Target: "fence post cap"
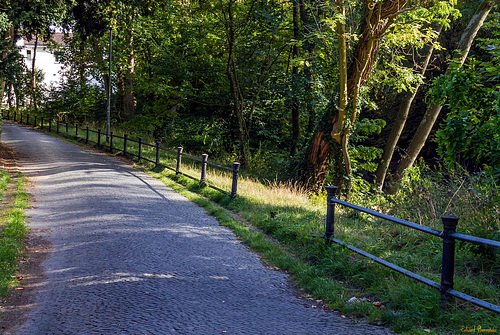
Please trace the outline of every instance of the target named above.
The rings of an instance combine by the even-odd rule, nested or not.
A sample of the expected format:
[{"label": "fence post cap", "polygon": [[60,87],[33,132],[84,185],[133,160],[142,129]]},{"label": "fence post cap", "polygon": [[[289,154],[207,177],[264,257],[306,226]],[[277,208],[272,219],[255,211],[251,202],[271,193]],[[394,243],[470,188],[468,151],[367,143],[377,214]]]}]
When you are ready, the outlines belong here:
[{"label": "fence post cap", "polygon": [[459,217],[452,215],[446,215],[441,217],[444,228],[455,229],[458,223],[459,219]]},{"label": "fence post cap", "polygon": [[335,194],[337,192],[338,188],[338,186],[330,185],[325,187],[327,191],[328,194],[333,193]]}]

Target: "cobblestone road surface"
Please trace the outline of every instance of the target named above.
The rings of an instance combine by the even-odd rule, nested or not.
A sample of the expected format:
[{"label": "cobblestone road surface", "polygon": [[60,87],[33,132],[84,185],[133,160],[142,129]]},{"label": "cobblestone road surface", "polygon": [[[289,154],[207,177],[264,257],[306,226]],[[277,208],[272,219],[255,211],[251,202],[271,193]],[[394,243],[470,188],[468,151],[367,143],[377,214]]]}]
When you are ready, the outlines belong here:
[{"label": "cobblestone road surface", "polygon": [[30,191],[36,201],[28,212],[33,232],[53,242],[53,250],[49,259],[43,263],[48,278],[41,287],[28,321],[17,330],[17,334],[330,334],[388,334],[387,329],[343,319],[331,311],[304,307],[305,301],[294,295],[283,273],[266,269],[255,255],[238,242],[231,231],[221,226],[202,209],[166,187],[160,182],[114,159],[9,123],[3,123],[2,141],[20,153],[22,170],[35,186]]}]

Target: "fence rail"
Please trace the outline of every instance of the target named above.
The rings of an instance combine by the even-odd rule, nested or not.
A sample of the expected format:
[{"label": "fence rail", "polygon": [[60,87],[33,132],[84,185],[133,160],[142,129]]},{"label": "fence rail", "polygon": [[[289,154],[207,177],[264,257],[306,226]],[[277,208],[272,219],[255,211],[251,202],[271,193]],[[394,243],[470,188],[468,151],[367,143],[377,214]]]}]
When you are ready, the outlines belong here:
[{"label": "fence rail", "polygon": [[[99,129],[95,130],[88,127],[84,128],[85,135],[82,138],[79,133],[81,128],[77,122],[74,126],[75,131],[74,138],[80,140],[84,140],[86,144],[91,143],[102,149],[107,149],[112,153],[117,154],[119,153],[125,156],[129,156],[136,157],[138,161],[146,161],[154,164],[158,167],[166,168],[173,171],[178,175],[182,175],[188,178],[199,181],[201,186],[206,186],[229,195],[232,200],[237,196],[237,185],[240,163],[234,162],[232,168],[214,163],[208,160],[208,154],[203,154],[201,158],[189,154],[183,153],[183,148],[179,147],[175,150],[162,147],[160,141],[153,144],[146,142],[141,138],[135,140],[131,138],[126,133],[122,136],[117,135],[112,132],[106,134]],[[57,134],[61,134],[61,127],[65,127],[63,135],[69,136],[69,123],[63,123],[59,121],[48,120],[46,121],[42,116],[39,123],[36,115],[30,124],[30,114],[24,115],[21,113],[13,112],[13,121],[22,123],[43,129],[47,126],[48,132],[52,132],[55,122],[55,130]],[[207,166],[212,166],[224,170],[232,172],[232,180],[231,191],[229,192],[207,182],[206,178]],[[197,178],[181,171],[182,163],[182,156],[201,163],[201,177]],[[176,166],[172,167],[162,163],[160,159],[162,152],[176,155]],[[155,154],[155,160],[144,156],[144,147],[154,148]],[[11,112],[7,111],[6,116],[3,112],[4,119],[11,120]],[[123,146],[119,147],[115,145],[117,139],[122,140]],[[137,144],[137,154],[132,149],[132,143]],[[91,141],[91,134],[97,135],[97,141]],[[105,142],[101,139],[105,135]]]},{"label": "fence rail", "polygon": [[[500,242],[472,236],[456,233],[456,229],[459,218],[454,216],[442,216],[443,231],[440,231],[381,213],[359,206],[340,200],[336,198],[338,187],[334,186],[327,186],[327,214],[325,228],[325,235],[321,236],[325,239],[327,244],[332,242],[343,246],[350,250],[370,259],[380,264],[439,290],[441,293],[441,300],[445,301],[448,296],[453,296],[470,302],[476,305],[494,312],[500,313],[500,306],[495,305],[490,303],[457,291],[453,289],[453,285],[455,257],[455,240],[457,239],[496,248],[500,248]],[[440,284],[400,267],[344,242],[334,237],[335,219],[335,203],[362,212],[429,234],[442,238],[443,242],[441,280]]]}]

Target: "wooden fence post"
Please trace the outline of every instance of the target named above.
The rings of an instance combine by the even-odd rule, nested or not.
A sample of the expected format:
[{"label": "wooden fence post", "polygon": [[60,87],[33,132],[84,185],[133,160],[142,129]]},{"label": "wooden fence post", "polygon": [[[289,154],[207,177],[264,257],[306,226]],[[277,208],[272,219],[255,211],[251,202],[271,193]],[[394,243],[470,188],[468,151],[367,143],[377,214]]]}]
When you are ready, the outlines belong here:
[{"label": "wooden fence post", "polygon": [[441,292],[441,304],[448,300],[447,293],[449,290],[453,289],[454,266],[455,260],[455,238],[451,235],[456,232],[456,228],[458,223],[459,218],[455,216],[450,215],[441,217],[443,226],[442,239],[443,237],[442,265],[442,272],[440,292]]},{"label": "wooden fence post", "polygon": [[206,170],[207,166],[208,154],[202,154],[202,166],[200,182],[200,186],[202,187],[206,185],[206,180],[205,182],[206,176]]},{"label": "wooden fence post", "polygon": [[240,164],[239,162],[233,162],[232,187],[230,198],[233,199],[236,197],[237,193],[237,186],[238,176],[239,172]]},{"label": "wooden fence post", "polygon": [[334,234],[335,212],[335,202],[332,201],[333,198],[335,198],[338,188],[337,186],[326,186],[327,194],[327,212],[325,228],[325,239],[327,244],[331,243],[330,238],[335,235]]},{"label": "wooden fence post", "polygon": [[113,154],[113,136],[114,134],[112,130],[110,133],[110,139],[109,143],[110,153]]},{"label": "wooden fence post", "polygon": [[176,171],[176,175],[178,175],[180,173],[181,161],[183,149],[182,147],[178,147],[177,158]]},{"label": "wooden fence post", "polygon": [[139,140],[138,147],[139,145],[138,152],[138,159],[139,163],[141,161],[142,147],[142,137],[140,137]]},{"label": "wooden fence post", "polygon": [[159,164],[160,160],[160,141],[156,141],[156,163],[155,161],[156,168]]}]

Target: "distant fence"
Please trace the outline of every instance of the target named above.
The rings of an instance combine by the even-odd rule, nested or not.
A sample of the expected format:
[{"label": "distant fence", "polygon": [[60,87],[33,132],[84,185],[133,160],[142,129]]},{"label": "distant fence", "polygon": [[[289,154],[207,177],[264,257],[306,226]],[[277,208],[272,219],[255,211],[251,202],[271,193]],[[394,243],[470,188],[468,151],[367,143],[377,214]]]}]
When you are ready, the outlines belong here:
[{"label": "distant fence", "polygon": [[[73,134],[75,139],[84,141],[86,144],[93,143],[100,148],[108,149],[110,153],[120,153],[125,156],[136,157],[138,161],[146,161],[155,164],[156,167],[161,167],[169,169],[173,171],[178,175],[182,175],[194,180],[199,180],[201,186],[207,186],[221,192],[229,195],[232,200],[237,196],[237,188],[240,163],[234,162],[232,167],[227,167],[208,161],[208,154],[202,154],[201,158],[183,153],[183,148],[178,146],[177,151],[162,147],[159,141],[154,144],[149,143],[141,138],[135,140],[129,137],[127,133],[122,136],[115,135],[112,131],[109,135],[99,129],[95,130],[88,127],[80,127],[77,122],[73,127],[75,130]],[[12,120],[42,129],[46,128],[50,132],[54,131],[59,134],[61,133],[61,127],[63,127],[62,134],[69,136],[69,124],[51,120],[47,120],[42,117],[38,118],[37,116],[32,117],[28,114],[23,116],[23,113],[12,112]],[[229,192],[208,183],[206,179],[207,165],[223,170],[228,171],[232,173],[232,182],[231,191]],[[199,179],[182,172],[181,167],[182,156],[201,163],[201,175]],[[161,163],[160,159],[162,151],[176,155],[176,166],[172,167]],[[153,149],[155,155],[155,159],[148,158],[144,153],[144,147]],[[11,112],[7,111],[2,115],[6,120],[11,120]],[[117,146],[115,140],[122,140],[123,146]],[[134,150],[131,150],[131,144],[135,143]],[[97,140],[92,140],[95,136]]]},{"label": "distant fence", "polygon": [[[446,300],[447,296],[453,296],[470,302],[476,305],[494,312],[500,313],[500,307],[460,292],[453,289],[453,285],[455,257],[455,240],[459,240],[490,247],[496,248],[500,248],[500,242],[457,233],[456,230],[459,218],[454,216],[442,216],[443,231],[440,231],[381,213],[337,199],[336,196],[338,187],[334,186],[327,186],[327,215],[326,220],[325,235],[321,236],[329,243],[333,242],[341,245],[380,264],[437,289],[441,292],[442,301]],[[437,283],[375,256],[355,247],[335,238],[334,236],[335,216],[335,203],[362,212],[429,234],[442,238],[443,242],[442,259],[441,284]]]}]

